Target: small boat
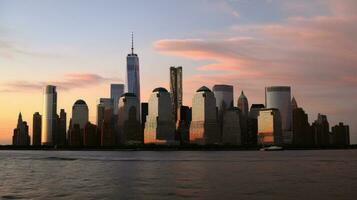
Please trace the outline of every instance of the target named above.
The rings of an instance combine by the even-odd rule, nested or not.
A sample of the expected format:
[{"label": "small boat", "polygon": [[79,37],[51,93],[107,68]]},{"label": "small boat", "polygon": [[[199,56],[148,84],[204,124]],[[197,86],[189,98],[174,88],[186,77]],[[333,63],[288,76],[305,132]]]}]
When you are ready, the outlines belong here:
[{"label": "small boat", "polygon": [[271,146],[269,147],[265,147],[260,149],[260,151],[280,151],[284,150],[284,148],[279,146]]}]

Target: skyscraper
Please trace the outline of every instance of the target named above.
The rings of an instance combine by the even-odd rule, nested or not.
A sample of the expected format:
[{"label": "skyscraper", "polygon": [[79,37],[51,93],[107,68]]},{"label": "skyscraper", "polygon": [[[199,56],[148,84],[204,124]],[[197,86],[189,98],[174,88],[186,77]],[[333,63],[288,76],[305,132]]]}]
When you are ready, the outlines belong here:
[{"label": "skyscraper", "polygon": [[241,140],[241,113],[240,109],[236,108],[231,108],[225,111],[223,115],[222,128],[222,140],[223,144],[241,145],[242,141]]},{"label": "skyscraper", "polygon": [[178,113],[179,110],[182,105],[183,97],[182,77],[182,68],[181,66],[177,67],[172,66],[171,68],[170,66],[170,91],[172,102],[173,112],[174,120],[177,121]]},{"label": "skyscraper", "polygon": [[113,111],[116,116],[118,113],[118,105],[119,99],[122,94],[124,94],[124,84],[111,84],[110,91],[111,98],[113,102],[113,109],[114,109]]},{"label": "skyscraper", "polygon": [[193,98],[192,103],[192,121],[190,127],[190,134],[189,138],[191,143],[198,144],[215,144],[220,143],[220,130],[217,121],[217,117],[216,100],[214,94],[211,90],[204,86],[197,90]]},{"label": "skyscraper", "polygon": [[224,111],[225,110],[233,107],[233,86],[231,85],[214,85],[213,88],[213,92],[216,99],[216,106],[218,107],[218,111],[219,115],[222,115]]},{"label": "skyscraper", "polygon": [[348,125],[344,125],[341,121],[339,124],[332,127],[332,131],[333,139],[335,145],[350,145],[350,140],[349,127]]},{"label": "skyscraper", "polygon": [[291,144],[292,142],[292,117],[291,96],[291,88],[288,86],[274,86],[270,87],[266,87],[265,92],[265,102],[266,108],[274,108],[279,110],[280,112],[282,122],[282,126],[283,142],[286,144]]},{"label": "skyscraper", "polygon": [[280,145],[282,142],[282,127],[280,113],[278,109],[264,109],[259,111],[258,120],[258,142],[263,145]]},{"label": "skyscraper", "polygon": [[26,146],[30,145],[30,137],[28,133],[28,127],[27,122],[22,120],[22,115],[23,114],[19,113],[17,126],[14,130],[13,139],[13,145],[18,146]]},{"label": "skyscraper", "polygon": [[172,144],[176,143],[175,138],[175,124],[173,120],[172,111],[172,103],[170,95],[166,89],[161,87],[154,89],[151,95],[148,103],[149,105],[148,114],[145,125],[144,138],[144,142],[147,143],[168,144]]},{"label": "skyscraper", "polygon": [[57,113],[56,115],[57,109],[57,97],[56,86],[48,85],[44,88],[44,97],[42,125],[42,129],[41,140],[42,145],[53,145],[54,143],[53,138],[55,138],[56,123],[56,119]]},{"label": "skyscraper", "polygon": [[85,101],[81,100],[77,100],[73,106],[72,109],[72,126],[76,124],[78,124],[80,128],[80,129],[84,129],[86,125],[88,122],[89,118],[88,107]]},{"label": "skyscraper", "polygon": [[139,59],[137,54],[134,54],[134,50],[133,33],[132,35],[132,42],[131,53],[127,55],[127,68],[126,87],[126,92],[130,93],[134,93],[137,97],[140,103],[140,74],[139,63]]},{"label": "skyscraper", "polygon": [[58,119],[57,131],[58,133],[57,141],[57,145],[65,145],[67,137],[66,139],[67,119],[67,114],[64,109],[61,109],[60,111],[60,115]]},{"label": "skyscraper", "polygon": [[142,143],[143,139],[141,130],[140,117],[140,105],[138,100],[134,93],[125,93],[120,97],[119,101],[118,124],[118,130],[120,141],[123,144],[133,144]]},{"label": "skyscraper", "polygon": [[243,91],[242,90],[241,94],[238,99],[237,107],[241,110],[242,114],[244,117],[248,117],[249,111],[249,107],[248,100]]},{"label": "skyscraper", "polygon": [[35,146],[40,146],[41,144],[41,130],[42,116],[38,113],[40,112],[37,112],[33,114],[33,127],[32,132],[33,130],[32,139],[32,145]]},{"label": "skyscraper", "polygon": [[330,128],[328,120],[326,115],[323,115],[319,113],[317,119],[313,122],[312,126],[314,137],[314,141],[315,145],[320,146],[324,146],[329,145],[330,141],[330,134],[329,130]]}]

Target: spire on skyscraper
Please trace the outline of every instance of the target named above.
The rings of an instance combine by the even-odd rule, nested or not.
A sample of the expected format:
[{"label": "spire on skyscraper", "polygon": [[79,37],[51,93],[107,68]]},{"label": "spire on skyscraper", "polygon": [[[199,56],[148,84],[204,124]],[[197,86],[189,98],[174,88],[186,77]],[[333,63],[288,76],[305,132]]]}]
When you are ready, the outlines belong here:
[{"label": "spire on skyscraper", "polygon": [[134,40],[133,31],[131,34],[131,44],[132,42],[131,47],[131,53],[134,54]]}]

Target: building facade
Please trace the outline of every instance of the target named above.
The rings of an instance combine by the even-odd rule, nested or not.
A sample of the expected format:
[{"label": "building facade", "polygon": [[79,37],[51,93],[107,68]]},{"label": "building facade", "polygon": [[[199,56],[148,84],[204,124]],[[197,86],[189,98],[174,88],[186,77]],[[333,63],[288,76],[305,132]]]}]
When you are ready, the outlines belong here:
[{"label": "building facade", "polygon": [[282,125],[283,137],[283,142],[286,144],[291,144],[293,139],[292,136],[292,116],[291,95],[291,88],[288,86],[273,86],[271,87],[266,87],[265,90],[265,104],[266,108],[274,108],[279,110],[280,112]]},{"label": "building facade", "polygon": [[178,113],[182,105],[183,97],[182,77],[182,68],[181,66],[177,67],[172,67],[174,66],[170,67],[170,92],[172,101],[173,115],[175,121],[177,121],[178,117]]},{"label": "building facade", "polygon": [[142,143],[143,139],[143,137],[141,133],[140,114],[140,104],[135,94],[131,93],[126,93],[121,96],[119,100],[118,123],[118,132],[121,144],[138,144]]},{"label": "building facade", "polygon": [[148,103],[149,107],[148,111],[148,115],[146,119],[144,135],[144,143],[169,144],[176,144],[175,137],[175,125],[172,113],[172,103],[171,99],[170,94],[165,88],[157,88],[153,90]]},{"label": "building facade", "polygon": [[282,135],[282,125],[281,121],[280,112],[278,109],[262,109],[264,110],[260,110],[258,117],[258,143],[262,145],[278,145],[282,144],[283,140]]},{"label": "building facade", "polygon": [[41,144],[41,132],[42,116],[38,113],[40,112],[37,112],[33,114],[33,120],[32,139],[32,145],[35,146],[40,146]]},{"label": "building facade", "polygon": [[249,113],[249,108],[248,99],[245,95],[243,91],[242,90],[241,94],[238,99],[237,107],[241,110],[242,116],[247,117],[248,117]]},{"label": "building facade", "polygon": [[222,140],[223,144],[236,145],[241,145],[242,143],[241,138],[242,140],[241,118],[242,114],[240,109],[238,108],[231,108],[227,110],[226,110],[224,114],[223,115],[223,121],[222,136]]},{"label": "building facade", "polygon": [[110,94],[113,104],[113,110],[115,115],[119,114],[118,113],[118,106],[119,98],[120,98],[123,93],[124,95],[124,84],[111,84],[110,89]]},{"label": "building facade", "polygon": [[14,129],[13,134],[13,145],[16,146],[29,146],[30,144],[30,138],[28,130],[28,126],[26,121],[23,121],[21,112],[20,114],[19,112],[17,127]]},{"label": "building facade", "polygon": [[129,93],[133,93],[136,95],[140,103],[140,76],[139,59],[138,55],[134,53],[133,38],[133,34],[132,37],[132,42],[131,53],[127,55],[127,67],[126,86],[126,92]]},{"label": "building facade", "polygon": [[42,122],[41,145],[53,145],[54,143],[53,138],[55,138],[56,128],[57,118],[56,120],[57,114],[57,97],[56,86],[49,85],[45,87],[44,92],[44,100]]},{"label": "building facade", "polygon": [[193,96],[192,105],[192,119],[190,127],[190,143],[198,144],[202,145],[209,144],[217,144],[221,142],[221,135],[220,130],[218,124],[217,118],[216,99],[214,94],[211,90],[204,86],[197,90],[195,95]]}]

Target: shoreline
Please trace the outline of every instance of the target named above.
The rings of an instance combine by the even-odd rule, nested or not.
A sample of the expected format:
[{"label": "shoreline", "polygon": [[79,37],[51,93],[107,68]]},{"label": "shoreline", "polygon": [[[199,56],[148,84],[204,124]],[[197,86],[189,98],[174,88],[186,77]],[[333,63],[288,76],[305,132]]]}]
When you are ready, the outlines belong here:
[{"label": "shoreline", "polygon": [[[259,146],[240,146],[218,145],[207,145],[203,146],[195,145],[173,146],[165,145],[131,145],[123,146],[101,147],[79,147],[61,146],[57,147],[49,146],[20,146],[4,145],[0,145],[0,151],[9,150],[14,150],[23,151],[30,150],[53,151],[258,151],[263,147]],[[307,146],[303,147],[299,146],[281,146],[286,150],[342,150],[357,149],[357,145],[350,145],[348,146],[325,146],[315,147]]]}]

